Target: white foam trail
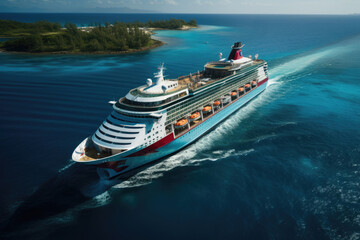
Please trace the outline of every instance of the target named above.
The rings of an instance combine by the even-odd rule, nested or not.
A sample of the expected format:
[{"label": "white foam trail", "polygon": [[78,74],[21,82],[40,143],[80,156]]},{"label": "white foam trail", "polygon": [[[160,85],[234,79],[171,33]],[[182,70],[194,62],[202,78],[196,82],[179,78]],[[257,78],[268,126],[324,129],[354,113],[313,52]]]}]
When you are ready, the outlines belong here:
[{"label": "white foam trail", "polygon": [[275,83],[282,77],[290,75],[300,71],[312,65],[316,62],[326,57],[331,57],[329,56],[336,57],[340,51],[343,54],[352,51],[353,47],[344,46],[340,44],[330,46],[309,54],[297,58],[284,63],[269,70],[269,74],[271,78],[269,81],[269,85]]},{"label": "white foam trail", "polygon": [[265,135],[255,138],[257,139],[253,139],[251,140],[255,142],[258,143],[265,140],[276,137],[276,134],[272,133],[272,134]]},{"label": "white foam trail", "polygon": [[331,49],[311,54],[291,60],[276,67],[269,70],[269,75],[271,76],[270,83],[273,81],[276,81],[285,75],[290,75],[300,71],[306,68],[311,65],[316,61],[332,53],[334,51]]},{"label": "white foam trail", "polygon": [[73,165],[75,164],[75,162],[71,160],[70,159],[70,163],[62,168],[58,170],[59,173],[67,169]]},{"label": "white foam trail", "polygon": [[195,151],[188,149],[167,159],[162,162],[155,165],[141,172],[127,180],[119,184],[114,186],[113,188],[130,188],[142,186],[149,184],[153,181],[152,180],[163,176],[163,173],[171,170],[177,167],[192,166],[198,166],[201,162],[208,161],[216,161],[220,160],[225,159],[231,156],[245,156],[254,151],[254,149],[252,149],[236,152],[234,148],[227,151],[220,150],[211,152],[213,157],[197,158],[193,158]]}]

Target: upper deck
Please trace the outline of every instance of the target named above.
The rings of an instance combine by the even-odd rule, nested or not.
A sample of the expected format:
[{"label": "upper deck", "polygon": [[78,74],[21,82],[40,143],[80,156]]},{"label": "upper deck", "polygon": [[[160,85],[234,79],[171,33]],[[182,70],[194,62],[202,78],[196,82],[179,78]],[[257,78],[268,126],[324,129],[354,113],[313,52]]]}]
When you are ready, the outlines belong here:
[{"label": "upper deck", "polygon": [[244,46],[241,42],[237,42],[232,46],[232,50],[228,58],[229,59],[221,58],[223,54],[219,54],[221,60],[206,63],[203,71],[199,71],[185,76],[181,76],[175,79],[164,79],[163,70],[165,69],[163,65],[160,66],[158,72],[154,74],[155,79],[154,84],[152,79],[148,78],[145,85],[139,87],[131,90],[127,95],[116,103],[115,107],[133,111],[156,111],[182,98],[207,88],[216,83],[224,81],[231,76],[248,72],[264,62],[263,60],[257,59],[257,54],[254,61],[251,57],[243,57],[241,48]]},{"label": "upper deck", "polygon": [[[147,88],[146,85],[130,90],[130,94],[135,97],[145,97],[152,98],[157,97],[168,96],[181,91],[187,89],[191,92],[196,90],[207,86],[215,82],[219,81],[232,74],[237,73],[245,72],[249,67],[260,64],[264,62],[264,60],[259,59],[253,60],[246,63],[236,63],[226,62],[220,61],[210,62],[205,65],[205,70],[187,75],[178,77],[177,79],[168,79],[165,81],[171,82],[178,83],[177,87],[169,89],[161,93],[148,93],[143,90]],[[226,71],[225,76],[219,76],[215,74],[212,75],[210,71]]]},{"label": "upper deck", "polygon": [[146,85],[131,90],[125,97],[120,99],[115,105],[115,110],[122,109],[130,111],[137,111],[141,112],[152,111],[157,111],[165,108],[171,104],[182,98],[207,88],[235,74],[240,74],[245,73],[256,67],[258,65],[264,63],[264,60],[253,60],[245,65],[237,64],[233,64],[226,66],[229,67],[226,75],[213,75],[208,69],[212,70],[212,66],[217,66],[217,62],[208,63],[205,67],[205,71],[198,72],[184,76],[181,76],[176,79],[170,79],[165,81],[170,82],[177,82],[178,84],[176,87],[162,93],[150,93],[144,92]]},{"label": "upper deck", "polygon": [[[265,62],[263,60],[252,60],[252,61],[244,64],[242,63],[234,63],[224,62],[220,61],[207,63],[205,66],[205,70],[200,72],[178,78],[179,85],[186,86],[190,92],[194,92],[201,89],[213,84],[224,79],[225,78],[234,74],[239,74],[248,70],[250,66],[258,65]],[[219,74],[214,74],[214,71],[223,71]]]}]

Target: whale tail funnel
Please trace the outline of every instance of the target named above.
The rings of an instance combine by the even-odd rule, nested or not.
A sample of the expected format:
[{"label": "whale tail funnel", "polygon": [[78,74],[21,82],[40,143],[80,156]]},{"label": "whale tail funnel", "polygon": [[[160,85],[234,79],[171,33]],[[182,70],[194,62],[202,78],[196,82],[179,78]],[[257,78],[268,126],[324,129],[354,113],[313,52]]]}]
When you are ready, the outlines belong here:
[{"label": "whale tail funnel", "polygon": [[245,45],[241,43],[243,42],[235,42],[229,55],[228,60],[237,60],[242,58],[243,56],[241,48]]}]

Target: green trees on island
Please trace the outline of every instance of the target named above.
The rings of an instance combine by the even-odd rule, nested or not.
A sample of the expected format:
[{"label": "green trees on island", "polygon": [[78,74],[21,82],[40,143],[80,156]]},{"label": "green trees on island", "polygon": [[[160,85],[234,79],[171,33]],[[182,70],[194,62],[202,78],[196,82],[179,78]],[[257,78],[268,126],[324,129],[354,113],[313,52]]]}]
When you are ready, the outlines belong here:
[{"label": "green trees on island", "polygon": [[61,24],[57,23],[53,23],[45,21],[39,21],[32,23],[24,23],[15,21],[7,20],[0,20],[0,36],[13,36],[11,37],[23,36],[27,35],[44,33],[51,32],[55,32],[60,31],[61,27],[62,27]]},{"label": "green trees on island", "polygon": [[136,26],[130,28],[124,23],[117,22],[112,26],[98,26],[91,28],[87,28],[83,31],[74,24],[70,23],[65,24],[65,30],[59,32],[55,34],[44,34],[36,33],[29,36],[25,36],[17,39],[7,41],[1,45],[3,49],[10,51],[41,52],[56,52],[61,51],[84,52],[109,51],[125,51],[131,49],[139,49],[147,46],[152,42],[151,35],[141,30]]},{"label": "green trees on island", "polygon": [[186,20],[178,19],[171,19],[169,20],[163,20],[153,21],[149,20],[148,23],[143,24],[142,26],[145,27],[157,28],[174,29],[179,29],[186,25],[194,27],[198,26],[196,20],[191,20],[188,22],[184,21]]},{"label": "green trees on island", "polygon": [[21,37],[4,42],[0,44],[0,48],[10,51],[31,52],[116,52],[141,49],[160,43],[158,41],[151,39],[151,35],[143,29],[145,27],[171,29],[178,29],[186,25],[196,26],[196,21],[192,20],[187,23],[183,20],[173,19],[150,22],[144,23],[137,22],[131,23],[116,22],[113,24],[97,25],[92,27],[78,28],[75,24],[67,23],[62,29],[60,24],[43,21],[32,23],[21,23],[13,21],[0,20],[0,31],[2,35],[15,36],[21,35]]}]

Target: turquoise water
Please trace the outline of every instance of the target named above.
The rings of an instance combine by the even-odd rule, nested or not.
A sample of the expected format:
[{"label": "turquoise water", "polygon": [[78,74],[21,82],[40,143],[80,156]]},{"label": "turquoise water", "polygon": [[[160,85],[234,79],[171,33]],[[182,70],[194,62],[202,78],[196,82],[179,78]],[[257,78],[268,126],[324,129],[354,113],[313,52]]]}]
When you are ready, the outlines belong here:
[{"label": "turquoise water", "polygon": [[[147,52],[130,55],[70,55],[46,55],[0,54],[0,134],[2,159],[0,170],[1,188],[0,209],[2,226],[7,226],[2,236],[11,239],[63,239],[67,238],[110,239],[360,239],[359,179],[360,160],[360,16],[198,15],[176,15],[175,17],[189,19],[196,18],[201,26],[197,29],[188,31],[158,31],[155,36],[166,42],[164,46]],[[99,182],[93,169],[71,164],[70,157],[74,148],[95,130],[111,110],[107,102],[125,95],[128,90],[144,83],[163,61],[167,67],[166,76],[173,77],[201,70],[205,62],[217,59],[220,51],[227,57],[232,43],[239,40],[245,42],[244,55],[258,55],[269,62],[270,85],[264,93],[194,144],[177,154],[144,169],[130,178],[111,182]],[[85,24],[93,19],[102,22],[118,19],[162,19],[170,15],[54,14],[0,14],[0,18],[10,18],[28,21],[35,21],[43,18],[63,22],[68,21]]]}]

